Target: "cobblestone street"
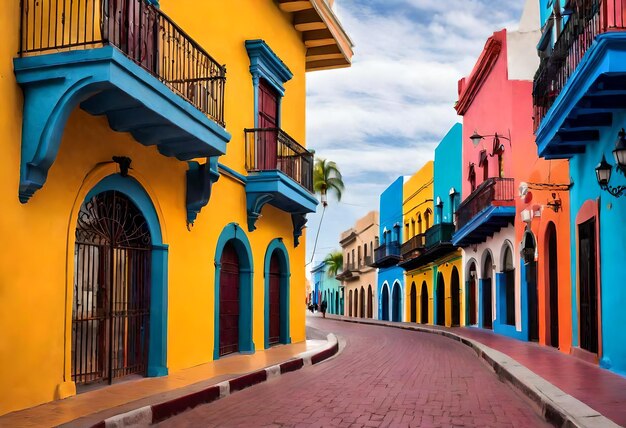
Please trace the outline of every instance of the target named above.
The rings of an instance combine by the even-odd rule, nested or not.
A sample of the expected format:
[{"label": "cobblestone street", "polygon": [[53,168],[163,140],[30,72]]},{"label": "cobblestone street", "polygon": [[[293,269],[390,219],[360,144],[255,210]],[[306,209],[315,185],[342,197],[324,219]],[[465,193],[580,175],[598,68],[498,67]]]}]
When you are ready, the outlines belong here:
[{"label": "cobblestone street", "polygon": [[163,422],[161,426],[191,427],[204,426],[340,426],[412,426],[431,427],[462,426],[501,427],[536,427],[547,426],[530,405],[507,385],[501,382],[466,346],[439,336],[374,326],[361,325],[309,317],[309,324],[316,329],[334,332],[346,341],[346,346],[342,353],[330,361],[289,374],[240,392],[214,403],[202,406]]}]

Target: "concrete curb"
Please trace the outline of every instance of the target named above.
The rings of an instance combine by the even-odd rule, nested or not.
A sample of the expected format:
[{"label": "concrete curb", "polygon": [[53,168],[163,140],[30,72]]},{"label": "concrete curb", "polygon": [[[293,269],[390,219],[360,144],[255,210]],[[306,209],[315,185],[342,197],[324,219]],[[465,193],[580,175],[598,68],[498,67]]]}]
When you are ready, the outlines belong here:
[{"label": "concrete curb", "polygon": [[140,408],[113,416],[94,424],[91,428],[110,428],[143,427],[160,422],[199,405],[209,403],[225,397],[235,392],[265,381],[278,377],[283,374],[298,370],[306,366],[319,363],[329,358],[337,353],[339,349],[338,338],[331,333],[327,335],[328,344],[322,350],[308,351],[282,363],[236,377],[180,397]]},{"label": "concrete curb", "polygon": [[620,426],[579,400],[561,390],[512,358],[475,340],[464,337],[452,332],[415,325],[396,324],[388,322],[374,322],[363,319],[349,319],[333,317],[329,319],[347,322],[396,328],[439,335],[459,342],[473,349],[481,360],[486,362],[501,379],[507,382],[537,405],[546,421],[557,427],[572,428],[611,428]]}]

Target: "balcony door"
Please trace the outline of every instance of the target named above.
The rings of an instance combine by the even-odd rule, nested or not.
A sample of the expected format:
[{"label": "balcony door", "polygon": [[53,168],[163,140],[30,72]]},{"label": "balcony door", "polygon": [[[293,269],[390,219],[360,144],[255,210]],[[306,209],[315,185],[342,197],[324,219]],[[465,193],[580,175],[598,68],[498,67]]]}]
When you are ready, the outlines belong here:
[{"label": "balcony door", "polygon": [[266,131],[258,133],[261,140],[258,145],[259,155],[258,161],[260,168],[266,170],[277,169],[277,137],[278,119],[279,97],[277,93],[265,80],[261,79],[258,88],[258,127]]}]

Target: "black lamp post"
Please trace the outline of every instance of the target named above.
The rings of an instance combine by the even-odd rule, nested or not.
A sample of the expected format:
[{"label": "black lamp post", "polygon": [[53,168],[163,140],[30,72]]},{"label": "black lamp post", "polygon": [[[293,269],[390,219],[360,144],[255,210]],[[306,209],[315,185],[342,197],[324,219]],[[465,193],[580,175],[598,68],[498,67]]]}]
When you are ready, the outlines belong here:
[{"label": "black lamp post", "polygon": [[[601,161],[595,168],[597,181],[600,187],[615,197],[619,197],[626,194],[626,186],[618,186],[614,187],[609,184],[611,178],[613,166],[607,162],[604,154]],[[623,128],[618,134],[618,138],[613,151],[613,155],[616,162],[616,169],[624,175],[626,176],[626,132]]]}]

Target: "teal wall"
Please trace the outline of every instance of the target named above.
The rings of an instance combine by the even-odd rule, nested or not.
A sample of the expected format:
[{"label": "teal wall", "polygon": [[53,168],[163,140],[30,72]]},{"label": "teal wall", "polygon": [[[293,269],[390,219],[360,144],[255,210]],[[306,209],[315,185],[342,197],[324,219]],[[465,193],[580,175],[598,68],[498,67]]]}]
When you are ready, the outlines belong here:
[{"label": "teal wall", "polygon": [[318,302],[315,300],[312,302],[320,304],[326,298],[328,306],[326,311],[332,314],[343,314],[343,296],[341,295],[340,282],[334,277],[329,277],[327,271],[326,263],[323,262],[311,269],[315,293],[320,292],[322,297],[322,299]]},{"label": "teal wall", "polygon": [[[447,133],[435,150],[434,171],[434,193],[435,215],[435,224],[444,222],[451,223],[454,221],[453,213],[460,203],[462,182],[462,124],[456,123]],[[450,191],[451,187],[455,189],[457,193],[454,198],[454,207],[451,201]],[[437,206],[438,197],[441,201],[441,207]]]}]

